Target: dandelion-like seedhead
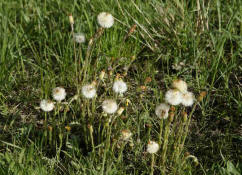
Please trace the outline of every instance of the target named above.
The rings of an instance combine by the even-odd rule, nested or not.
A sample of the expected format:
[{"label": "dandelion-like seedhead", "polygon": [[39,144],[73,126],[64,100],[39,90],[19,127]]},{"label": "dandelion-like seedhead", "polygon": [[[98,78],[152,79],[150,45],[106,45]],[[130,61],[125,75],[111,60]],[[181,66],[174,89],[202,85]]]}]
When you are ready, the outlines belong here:
[{"label": "dandelion-like seedhead", "polygon": [[179,105],[182,101],[182,94],[179,90],[175,89],[171,89],[167,91],[165,95],[165,98],[166,102],[172,105]]},{"label": "dandelion-like seedhead", "polygon": [[178,79],[180,80],[174,80],[172,84],[172,87],[178,90],[183,93],[186,93],[187,91],[187,83],[185,81]]},{"label": "dandelion-like seedhead", "polygon": [[108,28],[112,27],[113,23],[114,25],[114,20],[113,16],[109,13],[105,12],[101,12],[98,16],[97,19],[100,26],[104,28]]},{"label": "dandelion-like seedhead", "polygon": [[82,87],[82,92],[83,96],[89,99],[90,99],[96,96],[96,90],[94,85],[93,84],[89,84]]},{"label": "dandelion-like seedhead", "polygon": [[189,107],[187,106],[192,106],[194,102],[195,97],[194,96],[192,92],[188,92],[182,95],[182,102],[181,102],[183,105]]},{"label": "dandelion-like seedhead", "polygon": [[65,89],[61,87],[57,87],[52,90],[52,95],[54,99],[55,100],[59,102],[65,99],[66,95]]},{"label": "dandelion-like seedhead", "polygon": [[121,131],[121,140],[127,141],[131,138],[132,134],[130,131],[131,130],[125,129]]},{"label": "dandelion-like seedhead", "polygon": [[156,153],[159,149],[159,144],[157,142],[153,141],[149,141],[147,147],[147,152],[151,154],[152,154]]},{"label": "dandelion-like seedhead", "polygon": [[113,91],[116,93],[122,94],[127,91],[127,85],[124,81],[120,79],[121,80],[116,80],[113,85]]},{"label": "dandelion-like seedhead", "polygon": [[48,112],[52,111],[54,108],[54,103],[52,101],[44,99],[45,100],[41,100],[40,105],[40,107],[43,111]]},{"label": "dandelion-like seedhead", "polygon": [[86,40],[85,35],[82,33],[75,33],[74,36],[74,41],[78,43],[84,43]]},{"label": "dandelion-like seedhead", "polygon": [[168,118],[168,114],[170,107],[168,104],[162,103],[156,107],[155,112],[158,117],[163,119],[167,119]]},{"label": "dandelion-like seedhead", "polygon": [[118,106],[115,100],[109,99],[105,100],[104,100],[102,104],[102,107],[103,111],[109,114],[112,114],[116,112],[118,108]]}]

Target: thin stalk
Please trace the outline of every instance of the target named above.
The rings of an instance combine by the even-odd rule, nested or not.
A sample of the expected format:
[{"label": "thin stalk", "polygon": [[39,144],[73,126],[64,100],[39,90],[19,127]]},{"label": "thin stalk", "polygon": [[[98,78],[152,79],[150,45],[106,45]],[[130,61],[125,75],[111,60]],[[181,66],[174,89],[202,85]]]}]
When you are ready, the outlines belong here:
[{"label": "thin stalk", "polygon": [[[91,140],[92,150],[94,154],[95,151],[94,141],[93,134],[93,127],[94,126],[90,125],[88,126]],[[95,154],[94,155],[95,157]]]},{"label": "thin stalk", "polygon": [[105,148],[104,153],[102,165],[101,175],[105,174],[104,173],[106,159],[108,150],[109,150],[110,144],[111,130],[111,128],[108,123],[107,128],[107,135]]},{"label": "thin stalk", "polygon": [[159,136],[159,140],[158,143],[160,147],[161,145],[162,140],[161,142],[162,138],[163,126],[163,119],[161,119],[160,122],[160,129]]},{"label": "thin stalk", "polygon": [[154,166],[155,160],[155,156],[156,155],[152,154],[151,165],[151,170],[150,175],[153,175],[154,171]]},{"label": "thin stalk", "polygon": [[169,131],[170,129],[170,123],[172,122],[168,121],[167,122],[165,129],[164,138],[162,151],[161,156],[161,164],[165,170],[166,155],[168,142]]},{"label": "thin stalk", "polygon": [[176,159],[174,160],[177,160],[181,153],[184,146],[185,141],[188,134],[188,132],[192,116],[192,115],[194,112],[196,107],[199,102],[197,100],[195,104],[196,105],[194,105],[190,114],[189,114],[187,122],[185,126],[185,132],[183,138],[182,136],[182,141],[180,145],[179,144],[178,153],[176,155]]}]

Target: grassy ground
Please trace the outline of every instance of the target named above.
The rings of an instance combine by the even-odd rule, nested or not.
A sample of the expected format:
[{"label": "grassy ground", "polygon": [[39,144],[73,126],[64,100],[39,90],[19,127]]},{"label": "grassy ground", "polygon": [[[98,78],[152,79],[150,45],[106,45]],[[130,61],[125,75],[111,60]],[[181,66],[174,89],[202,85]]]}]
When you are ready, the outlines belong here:
[{"label": "grassy ground", "polygon": [[[159,131],[159,121],[154,116],[154,109],[157,104],[163,101],[164,93],[170,86],[173,79],[180,78],[187,82],[190,90],[197,96],[202,90],[207,92],[206,98],[197,106],[192,116],[188,134],[183,152],[188,152],[198,158],[199,165],[195,166],[192,162],[187,161],[183,168],[178,168],[177,172],[173,171],[178,165],[168,166],[167,174],[232,174],[236,175],[242,173],[242,141],[241,64],[242,33],[241,16],[242,3],[238,0],[224,1],[219,0],[209,1],[198,0],[188,1],[179,0],[165,1],[92,0],[88,1],[51,0],[47,1],[37,0],[9,0],[0,2],[0,124],[0,174],[101,174],[150,174],[151,156],[145,152],[148,139],[156,139]],[[98,117],[102,114],[100,105],[107,96],[117,99],[124,107],[128,98],[131,102],[125,109],[123,119],[119,117],[110,140],[97,141],[93,150],[92,145],[84,144],[83,139],[88,132],[81,119],[85,115]],[[51,99],[51,92],[54,87],[61,86],[67,90],[67,102],[79,92],[81,86],[87,82],[98,81],[98,76],[103,69],[109,75],[104,85],[100,85],[99,94],[103,94],[94,101],[87,101],[81,98],[69,105],[52,113],[45,114],[38,108],[40,100],[46,98]],[[103,11],[110,12],[115,18],[115,23],[112,28],[104,30],[103,34],[95,40],[91,48],[88,43],[98,30],[97,15]],[[111,93],[112,81],[118,73],[122,75],[128,70],[123,79],[128,83],[129,89],[125,96],[120,98]],[[128,127],[132,131],[134,145],[130,144],[124,145],[123,152],[114,148],[117,133]],[[68,18],[69,13],[73,15],[75,22],[73,31],[85,33],[87,39],[86,43],[73,45],[71,30]],[[99,136],[99,131],[106,131],[108,137],[109,129],[102,125],[98,127],[98,123],[92,122],[95,135]],[[55,133],[52,139],[51,132],[41,122],[46,116],[49,118]],[[156,164],[154,174],[160,174],[163,170]],[[136,25],[135,30],[128,36],[129,30]],[[107,145],[111,146],[109,152],[104,149]],[[64,126],[71,126],[71,131],[66,130]],[[87,66],[87,73],[85,76],[85,62]],[[151,82],[147,83],[147,77],[151,78]],[[188,107],[187,112],[192,112]]]}]

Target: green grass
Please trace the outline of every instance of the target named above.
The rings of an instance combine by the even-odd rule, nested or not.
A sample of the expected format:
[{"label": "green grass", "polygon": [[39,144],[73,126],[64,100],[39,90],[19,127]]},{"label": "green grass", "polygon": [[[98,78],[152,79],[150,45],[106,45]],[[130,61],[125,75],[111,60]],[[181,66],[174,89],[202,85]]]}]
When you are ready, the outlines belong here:
[{"label": "green grass", "polygon": [[[207,95],[203,101],[197,105],[192,116],[188,134],[182,154],[188,152],[198,158],[199,165],[195,166],[194,162],[190,159],[186,160],[183,167],[178,164],[167,163],[167,174],[209,174],[236,175],[242,173],[242,144],[241,61],[242,35],[241,15],[242,3],[238,0],[225,1],[217,0],[211,1],[195,0],[191,1],[175,0],[162,2],[157,0],[148,1],[136,0],[94,0],[86,1],[52,0],[48,1],[34,0],[9,0],[0,2],[0,141],[0,174],[100,174],[103,170],[105,174],[150,174],[151,155],[146,153],[146,147],[148,140],[158,140],[160,121],[154,115],[155,106],[163,101],[165,92],[171,85],[173,79],[180,78],[186,81],[190,90],[197,96],[202,91],[206,91]],[[99,74],[104,69],[107,75],[111,69],[113,74],[105,78],[105,83],[100,83],[98,90],[99,96],[93,100],[87,101],[82,97],[68,105],[61,105],[65,109],[47,114],[49,125],[54,127],[52,132],[38,123],[45,118],[45,113],[38,108],[41,99],[51,99],[51,92],[54,87],[61,86],[67,90],[67,103],[80,91],[81,86],[94,80],[99,81]],[[125,109],[123,115],[125,119],[118,117],[110,132],[110,126],[105,127],[106,119],[101,110],[102,101],[108,97],[115,98]],[[98,14],[103,11],[110,12],[116,19],[113,27],[105,30],[89,50],[88,42],[95,34],[99,28],[96,18]],[[124,79],[129,88],[123,97],[118,97],[111,91],[113,80],[117,74],[124,74],[127,67],[129,68]],[[81,45],[76,44],[74,49],[70,24],[68,18],[69,13],[73,15],[75,22],[73,31],[85,33],[87,41]],[[132,131],[134,147],[128,143],[121,149],[116,148],[120,131],[127,128]],[[163,166],[159,166],[160,152],[156,156],[156,163],[154,169],[154,174],[160,174],[163,170]],[[93,149],[87,124],[92,124],[94,128],[95,149]],[[167,159],[171,160],[173,137],[169,137]],[[173,129],[180,127],[181,120],[176,116],[173,125]],[[135,23],[136,30],[124,41],[126,35]],[[184,63],[179,70],[173,69],[182,62]],[[151,78],[151,83],[144,83],[147,77]],[[65,126],[71,126],[71,131],[66,131]],[[125,107],[127,98],[132,102]],[[147,90],[142,91],[140,86],[146,86]],[[177,112],[182,111],[183,107],[178,107]],[[185,110],[190,114],[192,107]],[[105,137],[100,136],[102,131]],[[86,59],[88,64],[85,68]],[[87,74],[84,73],[87,67]]]}]

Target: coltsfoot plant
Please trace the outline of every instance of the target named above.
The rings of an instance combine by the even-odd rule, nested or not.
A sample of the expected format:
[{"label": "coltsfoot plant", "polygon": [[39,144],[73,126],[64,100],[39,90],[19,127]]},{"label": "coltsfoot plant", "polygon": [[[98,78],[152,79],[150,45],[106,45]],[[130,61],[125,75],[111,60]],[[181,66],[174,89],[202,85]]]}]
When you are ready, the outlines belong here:
[{"label": "coltsfoot plant", "polygon": [[[64,88],[58,86],[52,90],[53,101],[46,99],[41,100],[40,107],[44,112],[44,130],[43,139],[47,141],[43,144],[52,150],[56,150],[57,160],[68,159],[76,165],[82,157],[87,157],[92,160],[93,166],[99,174],[108,174],[111,170],[112,162],[120,168],[130,167],[121,171],[128,174],[134,171],[138,174],[145,170],[145,166],[136,171],[135,166],[142,165],[149,165],[149,171],[151,175],[156,172],[160,174],[175,174],[183,172],[186,168],[186,160],[190,158],[194,159],[195,164],[199,164],[196,156],[184,154],[184,145],[193,113],[197,105],[203,98],[205,94],[201,93],[197,100],[193,93],[188,90],[188,86],[186,82],[180,79],[175,79],[172,83],[171,89],[167,89],[166,93],[161,92],[162,96],[160,103],[153,105],[153,101],[143,102],[139,98],[138,103],[133,81],[128,78],[128,70],[134,59],[133,56],[123,69],[117,68],[118,61],[110,61],[109,67],[102,67],[102,71],[97,65],[90,66],[92,63],[91,52],[100,37],[106,37],[102,34],[108,31],[114,24],[114,18],[110,13],[102,12],[97,16],[98,22],[101,27],[97,32],[89,41],[85,56],[79,54],[86,39],[83,33],[80,35],[74,34],[75,29],[73,16],[71,14],[69,17],[73,39],[73,46],[75,54],[76,88],[76,94],[68,99],[69,96]],[[146,82],[146,85],[153,80],[149,77]],[[78,50],[75,43],[80,44]],[[124,43],[128,38],[125,36]],[[145,90],[145,86],[141,89]]]}]

